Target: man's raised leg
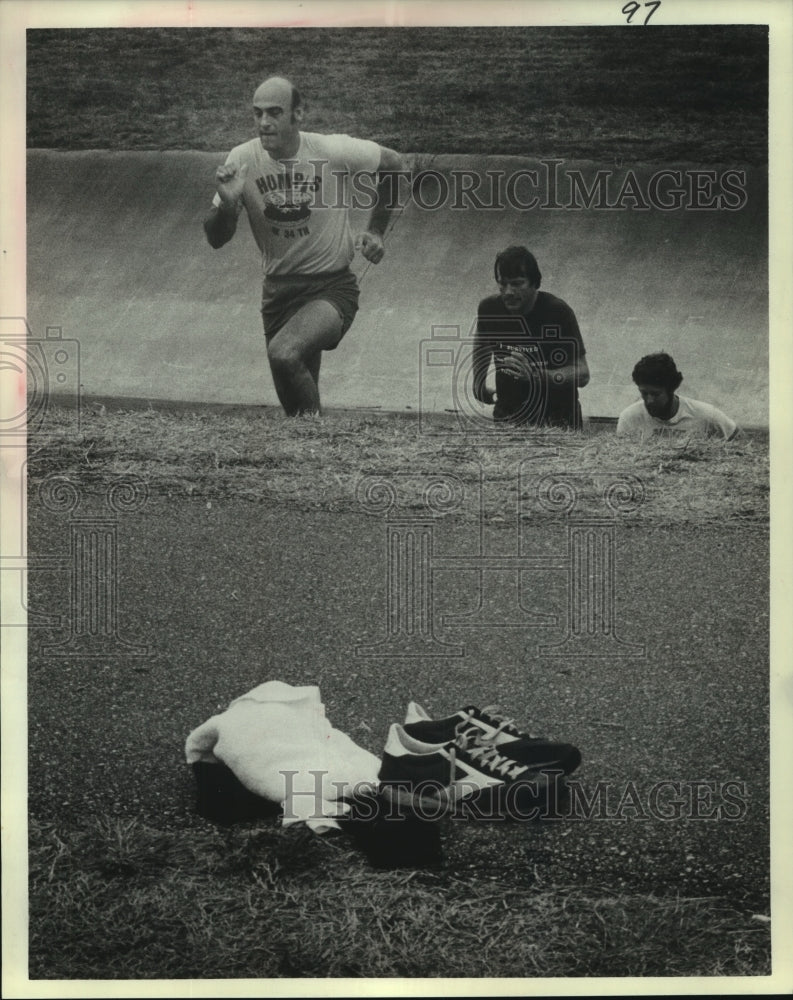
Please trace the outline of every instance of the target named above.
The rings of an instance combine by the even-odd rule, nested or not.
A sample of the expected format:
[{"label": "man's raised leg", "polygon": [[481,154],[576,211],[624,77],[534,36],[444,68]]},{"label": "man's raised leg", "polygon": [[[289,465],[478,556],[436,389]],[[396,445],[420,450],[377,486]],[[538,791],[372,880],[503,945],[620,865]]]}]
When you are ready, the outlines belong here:
[{"label": "man's raised leg", "polygon": [[325,300],[315,300],[304,305],[278,332],[268,343],[268,357],[277,394],[287,415],[292,416],[304,413],[320,413],[320,402],[318,385],[321,351],[335,347],[341,335],[342,320],[335,307]]}]

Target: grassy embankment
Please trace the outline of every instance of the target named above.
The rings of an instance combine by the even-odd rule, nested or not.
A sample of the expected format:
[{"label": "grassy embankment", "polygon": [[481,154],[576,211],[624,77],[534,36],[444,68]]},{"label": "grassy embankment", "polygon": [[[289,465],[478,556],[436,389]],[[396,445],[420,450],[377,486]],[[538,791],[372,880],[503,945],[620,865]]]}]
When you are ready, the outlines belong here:
[{"label": "grassy embankment", "polygon": [[279,72],[295,80],[307,97],[307,130],[345,132],[370,138],[405,152],[511,154],[589,159],[607,164],[689,161],[698,163],[763,164],[767,158],[767,35],[763,26],[674,28],[658,25],[647,31],[609,28],[500,28],[207,30],[35,31],[28,33],[28,147],[58,149],[189,149],[222,151],[254,135],[250,103],[255,86],[268,75]]}]

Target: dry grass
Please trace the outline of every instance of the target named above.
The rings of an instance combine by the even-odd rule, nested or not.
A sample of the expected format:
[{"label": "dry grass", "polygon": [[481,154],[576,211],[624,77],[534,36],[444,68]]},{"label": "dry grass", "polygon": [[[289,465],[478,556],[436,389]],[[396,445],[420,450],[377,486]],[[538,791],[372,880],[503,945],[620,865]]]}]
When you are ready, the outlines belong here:
[{"label": "dry grass", "polygon": [[320,837],[303,829],[274,827],[162,831],[132,821],[98,820],[78,829],[35,823],[31,829],[31,978],[74,979],[349,977],[463,977],[767,975],[770,965],[768,925],[712,899],[662,898],[539,883],[529,890],[475,876],[464,880],[433,872],[373,872],[343,837]]},{"label": "dry grass", "polygon": [[[36,435],[28,462],[31,487],[53,472],[73,479],[87,489],[112,477],[135,473],[147,483],[150,493],[175,497],[238,498],[256,502],[296,504],[305,509],[361,510],[357,491],[365,475],[399,476],[404,506],[419,505],[429,474],[452,474],[470,492],[482,482],[486,510],[498,510],[519,498],[527,517],[551,516],[536,494],[539,480],[551,475],[574,482],[579,495],[577,512],[604,511],[604,489],[617,478],[632,477],[644,500],[623,516],[655,523],[767,524],[769,491],[767,436],[746,434],[734,442],[661,439],[642,443],[615,437],[611,429],[577,433],[542,428],[516,436],[499,431],[468,437],[454,432],[453,420],[440,415],[429,425],[395,414],[330,411],[326,416],[287,420],[276,409],[205,411],[155,409],[116,411],[94,406],[84,413],[79,433],[74,433],[68,415],[53,409],[47,414],[47,428]],[[458,517],[478,517],[478,506],[462,504]],[[516,475],[522,462],[527,472],[521,487]]]}]

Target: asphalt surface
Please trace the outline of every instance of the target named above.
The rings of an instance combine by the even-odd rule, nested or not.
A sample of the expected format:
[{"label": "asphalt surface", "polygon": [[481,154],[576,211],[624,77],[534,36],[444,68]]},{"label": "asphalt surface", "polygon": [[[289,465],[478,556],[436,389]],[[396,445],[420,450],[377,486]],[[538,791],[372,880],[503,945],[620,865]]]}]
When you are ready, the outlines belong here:
[{"label": "asphalt surface", "polygon": [[[182,752],[188,731],[265,679],[319,685],[330,722],[379,756],[391,721],[401,721],[412,698],[440,717],[467,703],[500,705],[531,731],[578,744],[584,760],[572,778],[590,799],[599,787],[602,797],[590,816],[578,805],[560,818],[525,824],[454,822],[444,833],[446,866],[451,873],[477,871],[529,885],[536,881],[622,891],[716,897],[754,912],[768,912],[768,540],[763,527],[620,524],[615,536],[615,622],[621,640],[646,646],[644,656],[552,657],[536,648],[563,639],[568,594],[565,572],[533,570],[525,576],[524,606],[560,618],[557,626],[468,628],[442,624],[442,617],[476,607],[476,573],[461,570],[437,574],[434,607],[438,638],[465,647],[460,658],[356,654],[356,647],[384,639],[387,566],[384,516],[330,513],[236,501],[150,497],[141,510],[116,516],[118,638],[147,652],[133,657],[118,644],[98,656],[52,654],[44,645],[69,640],[69,515],[46,510],[32,500],[29,509],[29,555],[59,557],[64,567],[30,573],[30,611],[64,616],[63,628],[31,627],[29,663],[29,810],[37,819],[78,823],[95,814],[133,818],[167,829],[197,825],[192,778]],[[564,552],[565,524],[524,525],[524,551],[554,556]],[[471,526],[447,518],[435,526],[436,555],[470,552]],[[508,598],[510,584],[496,574],[490,578],[490,605]],[[511,529],[494,527],[489,543],[508,550]],[[98,496],[79,515],[109,516]]]}]

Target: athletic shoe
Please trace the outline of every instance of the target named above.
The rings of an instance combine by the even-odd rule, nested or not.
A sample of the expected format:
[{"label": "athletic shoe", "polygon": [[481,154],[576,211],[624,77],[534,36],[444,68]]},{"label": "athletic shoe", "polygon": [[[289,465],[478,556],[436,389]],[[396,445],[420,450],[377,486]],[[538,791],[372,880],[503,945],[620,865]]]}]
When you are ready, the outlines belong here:
[{"label": "athletic shoe", "polygon": [[413,808],[427,816],[432,811],[437,818],[452,809],[457,803],[472,802],[489,807],[489,816],[480,812],[476,818],[499,818],[506,815],[522,819],[536,819],[540,804],[548,801],[548,778],[512,758],[502,755],[492,743],[482,743],[480,730],[461,721],[452,741],[428,743],[414,737],[400,724],[391,724],[384,751],[379,776],[380,788],[393,787],[403,789],[412,796]]},{"label": "athletic shoe", "polygon": [[522,733],[513,720],[500,715],[491,708],[481,710],[473,706],[468,706],[443,719],[433,720],[421,706],[414,702],[409,702],[404,728],[410,736],[428,743],[439,743],[454,740],[459,727],[473,728],[479,735],[479,742],[497,747],[499,753],[536,771],[561,771],[568,775],[577,768],[581,761],[580,751],[571,744],[556,742]]}]

